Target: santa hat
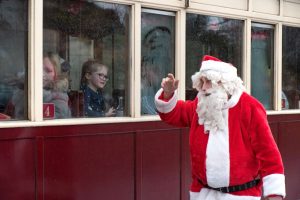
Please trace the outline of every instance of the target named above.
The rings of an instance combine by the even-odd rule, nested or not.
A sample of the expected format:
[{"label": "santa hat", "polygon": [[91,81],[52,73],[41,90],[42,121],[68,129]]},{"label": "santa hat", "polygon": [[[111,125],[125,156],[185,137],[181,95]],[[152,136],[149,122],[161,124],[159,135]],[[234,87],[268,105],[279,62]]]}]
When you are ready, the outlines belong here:
[{"label": "santa hat", "polygon": [[193,85],[193,87],[197,89],[199,91],[201,90],[200,85],[200,79],[201,77],[205,77],[210,80],[212,81],[213,86],[217,84],[220,82],[222,83],[225,89],[229,94],[233,94],[235,89],[239,88],[244,90],[244,86],[242,85],[242,81],[237,75],[237,69],[232,64],[224,62],[217,58],[212,56],[206,55],[205,55],[202,60],[200,71],[195,73],[192,77]]}]

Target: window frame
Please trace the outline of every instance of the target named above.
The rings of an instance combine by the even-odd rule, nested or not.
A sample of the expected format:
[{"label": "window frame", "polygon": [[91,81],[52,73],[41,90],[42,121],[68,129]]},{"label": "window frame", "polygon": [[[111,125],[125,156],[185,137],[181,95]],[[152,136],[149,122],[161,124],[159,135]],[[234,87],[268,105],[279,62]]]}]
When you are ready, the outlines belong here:
[{"label": "window frame", "polygon": [[[250,70],[248,76],[249,74],[249,81],[250,81],[248,90],[250,95],[251,93],[251,72],[252,74],[251,67],[251,50],[252,48],[251,43],[252,27],[256,27],[261,28],[271,29],[274,31],[273,46],[273,62],[274,66],[273,77],[273,95],[271,98],[273,99],[272,103],[273,103],[272,109],[266,111],[268,112],[272,112],[277,111],[280,109],[281,109],[281,103],[279,106],[279,102],[281,102],[278,98],[278,94],[282,94],[277,86],[278,80],[276,80],[278,75],[278,67],[276,63],[276,56],[278,55],[277,50],[279,48],[275,48],[278,46],[278,31],[277,33],[278,24],[269,23],[252,20],[251,23],[251,27],[249,35],[250,35],[250,44],[249,42],[250,50],[250,67],[249,65]],[[280,98],[281,100],[281,95]]]},{"label": "window frame", "polygon": [[[175,33],[174,41],[175,43],[174,48],[174,57],[175,55],[174,64],[174,73],[177,78],[176,67],[176,58],[179,56],[176,56],[176,52],[178,48],[176,48],[177,38],[177,17],[178,13],[174,11],[170,10],[155,9],[142,6],[141,11],[141,16],[143,12],[144,13],[150,14],[167,16],[174,17],[175,22],[174,35]],[[147,118],[151,119],[153,117],[155,121],[158,117],[158,114],[142,114],[141,108],[142,108],[141,102],[139,103],[139,107],[140,111],[138,117]],[[141,79],[139,83],[140,87],[140,93],[141,91],[141,81],[142,81]],[[141,43],[139,47],[142,52],[142,45]],[[141,70],[142,66],[142,62],[139,67],[139,70]],[[140,24],[140,31],[142,29],[141,22]],[[140,101],[141,101],[141,93],[139,96]],[[143,57],[139,58],[142,59],[142,58]],[[142,40],[141,38],[140,40]],[[139,72],[141,73],[141,71]],[[141,78],[141,74],[140,75]]]},{"label": "window frame", "polygon": [[[283,55],[282,53],[283,41],[283,26],[284,26],[295,28],[299,28],[300,30],[300,24],[298,25],[293,24],[289,23],[280,23],[281,26],[279,31],[280,31],[281,36],[280,45],[281,48],[279,49],[281,54],[279,55]],[[279,60],[278,59],[278,63],[280,66],[280,73],[278,77],[279,83],[278,88],[279,86],[281,91],[282,89],[282,60],[282,56],[281,56]],[[292,109],[280,110],[281,111],[280,114],[299,114],[300,112],[300,108],[296,109]],[[280,98],[281,100],[281,96],[280,94]]]},{"label": "window frame", "polygon": [[179,99],[185,100],[185,51],[186,43],[185,39],[186,33],[186,13],[190,13],[230,18],[233,19],[244,20],[243,47],[242,78],[245,84],[247,93],[250,93],[251,75],[251,22],[271,24],[275,26],[274,34],[274,110],[267,111],[267,115],[290,114],[300,114],[300,109],[286,110],[281,110],[281,86],[282,82],[281,78],[282,68],[282,30],[283,26],[290,26],[300,28],[300,18],[284,17],[284,12],[283,0],[278,1],[280,11],[278,15],[274,15],[265,13],[259,13],[253,12],[253,1],[249,0],[247,10],[242,10],[231,8],[220,7],[193,2],[187,8],[184,1],[168,0],[161,2],[154,0],[143,0],[139,1],[129,0],[98,0],[102,2],[121,4],[130,6],[131,10],[130,21],[130,61],[129,65],[130,75],[130,96],[131,102],[129,111],[130,117],[98,118],[77,118],[63,119],[43,120],[42,111],[42,68],[34,66],[42,66],[43,32],[43,20],[39,16],[43,16],[43,1],[37,0],[28,0],[28,99],[28,120],[24,121],[9,121],[1,122],[0,128],[13,127],[46,126],[58,125],[93,124],[148,121],[156,121],[160,120],[158,115],[150,116],[141,116],[140,110],[140,104],[141,72],[140,68],[141,62],[141,16],[142,8],[156,9],[169,11],[175,13],[175,77],[180,80],[178,91]]}]

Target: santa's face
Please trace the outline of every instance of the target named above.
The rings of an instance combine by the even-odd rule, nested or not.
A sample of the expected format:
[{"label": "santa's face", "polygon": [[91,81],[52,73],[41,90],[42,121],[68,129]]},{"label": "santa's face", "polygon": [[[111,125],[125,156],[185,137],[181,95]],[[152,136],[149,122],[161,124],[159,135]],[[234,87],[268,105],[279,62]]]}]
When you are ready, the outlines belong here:
[{"label": "santa's face", "polygon": [[199,120],[199,124],[204,125],[206,131],[219,130],[223,130],[225,127],[225,123],[222,112],[223,110],[224,105],[226,104],[228,100],[228,96],[225,90],[222,86],[221,84],[214,85],[213,86],[211,81],[210,81],[205,78],[204,78],[200,80],[201,88],[201,89],[198,94],[198,103],[196,111],[198,114]]},{"label": "santa's face", "polygon": [[209,95],[208,91],[212,88],[212,84],[211,80],[207,79],[206,77],[202,76],[200,79],[200,87],[199,87],[203,92],[204,94],[208,96]]}]

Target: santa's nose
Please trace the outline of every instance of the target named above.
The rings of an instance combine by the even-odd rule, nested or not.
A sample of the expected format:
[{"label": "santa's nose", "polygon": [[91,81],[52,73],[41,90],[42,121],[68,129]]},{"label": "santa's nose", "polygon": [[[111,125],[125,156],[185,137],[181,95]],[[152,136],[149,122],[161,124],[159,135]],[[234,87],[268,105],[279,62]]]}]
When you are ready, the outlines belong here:
[{"label": "santa's nose", "polygon": [[205,92],[209,89],[211,88],[211,86],[208,82],[204,82],[201,89]]}]

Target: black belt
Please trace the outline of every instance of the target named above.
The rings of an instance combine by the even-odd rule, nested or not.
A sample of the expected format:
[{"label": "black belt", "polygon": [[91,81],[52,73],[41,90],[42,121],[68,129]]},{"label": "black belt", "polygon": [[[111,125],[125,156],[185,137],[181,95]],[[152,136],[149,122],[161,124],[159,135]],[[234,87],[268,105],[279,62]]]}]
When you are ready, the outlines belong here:
[{"label": "black belt", "polygon": [[260,179],[256,179],[248,182],[244,184],[232,186],[226,187],[214,188],[204,184],[202,182],[199,178],[198,181],[198,182],[204,186],[204,187],[215,190],[225,193],[229,193],[245,190],[251,188],[259,184]]}]

